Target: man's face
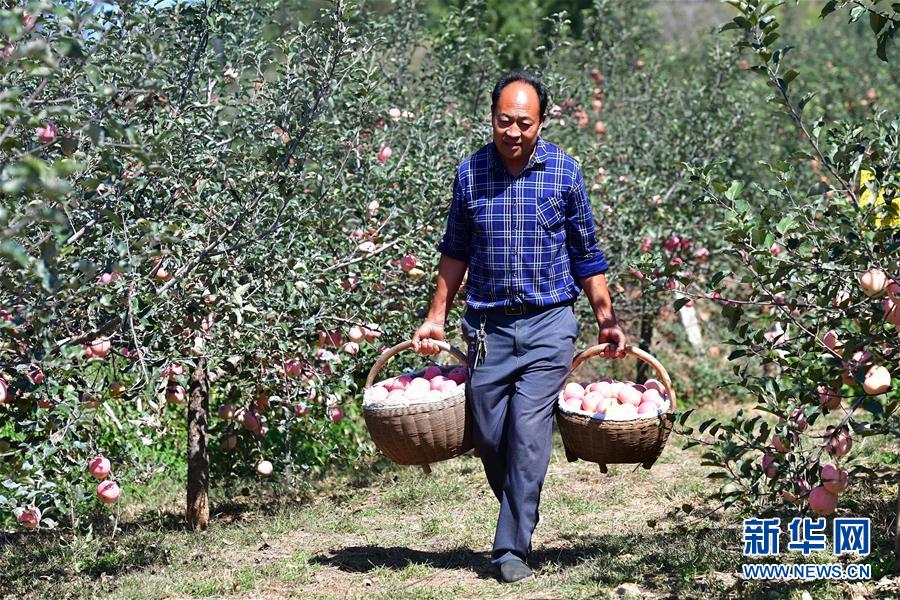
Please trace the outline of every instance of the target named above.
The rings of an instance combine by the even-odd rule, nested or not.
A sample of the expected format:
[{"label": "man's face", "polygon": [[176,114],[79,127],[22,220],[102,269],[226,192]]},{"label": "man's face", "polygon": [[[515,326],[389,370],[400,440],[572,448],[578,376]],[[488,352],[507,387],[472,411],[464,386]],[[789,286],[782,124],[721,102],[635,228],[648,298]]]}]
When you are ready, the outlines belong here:
[{"label": "man's face", "polygon": [[515,162],[529,159],[536,144],[542,123],[541,120],[539,99],[536,90],[529,84],[522,82],[515,82],[503,88],[493,116],[493,140],[502,157]]}]

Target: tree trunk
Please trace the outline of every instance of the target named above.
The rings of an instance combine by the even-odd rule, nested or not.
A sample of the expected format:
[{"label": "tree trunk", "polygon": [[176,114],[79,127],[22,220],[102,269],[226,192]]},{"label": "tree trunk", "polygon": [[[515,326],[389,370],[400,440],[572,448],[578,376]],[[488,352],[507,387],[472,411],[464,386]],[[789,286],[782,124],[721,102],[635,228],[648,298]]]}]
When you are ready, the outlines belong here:
[{"label": "tree trunk", "polygon": [[[653,331],[653,321],[655,314],[649,312],[645,305],[641,318],[640,341],[639,347],[649,354],[652,341]],[[646,381],[649,367],[647,363],[642,360],[638,360],[635,382],[642,384]]]},{"label": "tree trunk", "polygon": [[208,491],[209,487],[209,464],[207,451],[209,412],[209,383],[206,358],[199,358],[196,369],[191,374],[189,387],[188,424],[188,463],[187,486],[187,511],[186,515],[188,526],[194,531],[205,531],[208,525],[209,517]]},{"label": "tree trunk", "polygon": [[898,488],[898,494],[895,515],[895,537],[894,541],[895,561],[895,574],[900,575],[900,488]]}]

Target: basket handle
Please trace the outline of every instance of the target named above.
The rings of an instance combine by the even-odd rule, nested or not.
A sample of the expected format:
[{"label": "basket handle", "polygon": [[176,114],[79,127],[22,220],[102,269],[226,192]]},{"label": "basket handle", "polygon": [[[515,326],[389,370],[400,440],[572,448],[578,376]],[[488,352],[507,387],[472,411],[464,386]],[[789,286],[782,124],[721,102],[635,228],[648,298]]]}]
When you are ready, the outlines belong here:
[{"label": "basket handle", "polygon": [[[407,340],[396,345],[384,351],[375,363],[371,369],[366,380],[365,386],[365,390],[370,389],[373,385],[376,377],[385,364],[395,355],[414,346],[412,340]],[[460,361],[463,366],[467,366],[466,355],[445,341],[437,340],[430,340],[442,351],[450,354]]]},{"label": "basket handle", "polygon": [[[654,357],[640,348],[632,345],[626,345],[625,350],[626,354],[632,355],[648,364],[653,368],[666,389],[670,400],[670,411],[675,409],[676,402],[676,398],[669,374],[660,362]],[[588,359],[601,355],[612,344],[606,343],[602,343],[588,348],[575,356],[570,374],[576,370],[580,365]]]}]

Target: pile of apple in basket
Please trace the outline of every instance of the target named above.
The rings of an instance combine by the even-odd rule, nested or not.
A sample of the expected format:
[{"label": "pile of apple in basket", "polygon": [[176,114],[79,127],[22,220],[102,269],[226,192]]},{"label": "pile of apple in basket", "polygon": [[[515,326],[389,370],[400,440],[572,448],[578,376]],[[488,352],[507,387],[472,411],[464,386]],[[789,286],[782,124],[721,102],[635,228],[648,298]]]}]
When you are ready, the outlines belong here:
[{"label": "pile of apple in basket", "polygon": [[364,396],[364,406],[373,408],[409,406],[413,404],[428,403],[442,400],[455,393],[465,383],[467,375],[466,368],[458,365],[431,365],[424,370],[405,374],[379,382],[370,388]]},{"label": "pile of apple in basket", "polygon": [[630,381],[620,382],[607,377],[597,382],[580,384],[574,382],[567,384],[559,396],[559,406],[562,411],[590,416],[594,418],[621,421],[653,417],[668,411],[670,402],[665,386],[657,379],[649,379],[642,385]]}]

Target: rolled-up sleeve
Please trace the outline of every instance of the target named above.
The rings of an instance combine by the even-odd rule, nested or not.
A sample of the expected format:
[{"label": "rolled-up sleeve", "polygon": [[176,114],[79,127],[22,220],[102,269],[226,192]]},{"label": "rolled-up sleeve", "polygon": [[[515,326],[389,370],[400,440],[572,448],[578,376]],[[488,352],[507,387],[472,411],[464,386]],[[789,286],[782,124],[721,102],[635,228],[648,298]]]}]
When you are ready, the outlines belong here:
[{"label": "rolled-up sleeve", "polygon": [[603,251],[597,245],[593,218],[581,168],[576,166],[574,184],[570,190],[566,209],[567,247],[572,267],[572,273],[576,280],[598,274],[606,272],[609,267]]},{"label": "rolled-up sleeve", "polygon": [[467,219],[467,208],[465,195],[459,170],[457,170],[453,184],[452,198],[450,206],[445,234],[438,247],[439,252],[458,260],[468,262],[470,258],[471,242],[471,233]]}]

